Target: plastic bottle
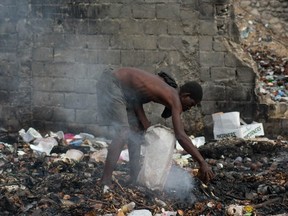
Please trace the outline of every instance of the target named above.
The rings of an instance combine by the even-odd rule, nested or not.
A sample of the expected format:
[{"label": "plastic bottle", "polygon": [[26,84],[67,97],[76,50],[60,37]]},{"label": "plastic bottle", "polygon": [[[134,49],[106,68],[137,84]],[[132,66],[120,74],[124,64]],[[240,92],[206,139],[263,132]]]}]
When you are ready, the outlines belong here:
[{"label": "plastic bottle", "polygon": [[136,202],[131,202],[127,204],[126,204],[121,207],[121,211],[124,213],[130,212],[130,211],[134,209],[136,204],[134,203]]}]

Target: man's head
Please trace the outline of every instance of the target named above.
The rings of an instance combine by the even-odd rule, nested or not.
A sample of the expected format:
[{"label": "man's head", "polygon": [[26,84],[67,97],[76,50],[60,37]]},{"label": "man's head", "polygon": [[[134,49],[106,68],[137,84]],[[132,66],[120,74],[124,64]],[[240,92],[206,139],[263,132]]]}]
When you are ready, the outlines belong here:
[{"label": "man's head", "polygon": [[203,91],[201,85],[198,83],[194,81],[190,81],[181,86],[180,89],[179,94],[183,109],[183,111],[189,110],[192,107],[200,103],[202,99],[203,95]]},{"label": "man's head", "polygon": [[[203,91],[201,85],[198,83],[194,81],[190,81],[181,86],[179,91],[179,95],[182,106],[182,110],[185,111],[189,110],[192,107],[200,103],[202,99],[203,95]],[[160,117],[167,118],[171,117],[172,114],[170,108],[167,107],[166,106]]]}]

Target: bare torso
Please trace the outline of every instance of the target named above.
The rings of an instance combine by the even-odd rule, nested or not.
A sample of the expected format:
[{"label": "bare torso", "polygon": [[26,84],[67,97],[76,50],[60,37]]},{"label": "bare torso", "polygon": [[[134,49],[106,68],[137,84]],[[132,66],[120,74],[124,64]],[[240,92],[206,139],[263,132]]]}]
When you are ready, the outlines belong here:
[{"label": "bare torso", "polygon": [[162,104],[171,108],[173,106],[181,104],[179,99],[177,90],[171,87],[165,83],[163,79],[158,76],[144,71],[139,69],[133,68],[122,68],[115,71],[114,74],[126,90],[135,93],[140,100],[139,102],[143,104],[151,101]]}]

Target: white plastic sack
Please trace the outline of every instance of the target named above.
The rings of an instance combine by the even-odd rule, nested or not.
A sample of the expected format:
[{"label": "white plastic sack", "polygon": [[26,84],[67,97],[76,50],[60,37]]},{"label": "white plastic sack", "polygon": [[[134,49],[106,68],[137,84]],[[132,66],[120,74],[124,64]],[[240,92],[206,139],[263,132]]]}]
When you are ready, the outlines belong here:
[{"label": "white plastic sack", "polygon": [[143,165],[139,173],[138,178],[138,182],[143,185],[152,190],[162,190],[166,181],[168,174],[172,164],[172,158],[174,149],[176,142],[175,135],[171,129],[164,126],[158,124],[153,126],[149,127],[145,135],[145,139],[146,145],[144,151],[144,160]]}]

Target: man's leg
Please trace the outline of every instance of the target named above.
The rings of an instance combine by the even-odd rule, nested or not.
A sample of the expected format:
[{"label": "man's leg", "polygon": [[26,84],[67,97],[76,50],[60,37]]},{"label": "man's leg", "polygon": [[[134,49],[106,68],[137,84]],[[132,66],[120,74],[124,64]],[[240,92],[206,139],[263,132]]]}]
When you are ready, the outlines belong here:
[{"label": "man's leg", "polygon": [[108,186],[112,184],[112,174],[115,168],[117,162],[119,158],[120,154],[127,139],[129,129],[128,127],[124,127],[120,129],[120,130],[114,137],[111,144],[110,144],[108,148],[108,152],[107,157],[105,163],[103,175],[101,181],[103,185],[107,185]]},{"label": "man's leg", "polygon": [[130,183],[134,183],[138,180],[137,179],[140,169],[140,159],[141,145],[144,141],[143,128],[133,109],[134,108],[128,107],[127,112],[130,128],[129,138],[128,141],[129,158],[130,178]]},{"label": "man's leg", "polygon": [[142,141],[141,136],[143,136],[139,133],[130,133],[129,141],[128,141],[129,159],[130,177],[130,183],[134,183],[138,180],[137,179],[140,169],[140,159],[141,143]]}]

